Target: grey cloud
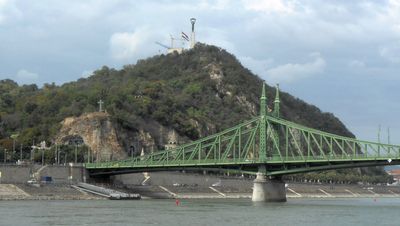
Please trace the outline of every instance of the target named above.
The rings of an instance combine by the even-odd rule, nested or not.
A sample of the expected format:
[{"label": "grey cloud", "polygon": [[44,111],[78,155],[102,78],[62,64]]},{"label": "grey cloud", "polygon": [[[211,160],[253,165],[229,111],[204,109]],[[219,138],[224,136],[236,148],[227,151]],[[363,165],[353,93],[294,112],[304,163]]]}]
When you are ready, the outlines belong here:
[{"label": "grey cloud", "polygon": [[[189,18],[194,16],[198,19],[196,27],[198,41],[218,45],[235,54],[244,65],[267,80],[279,78],[283,88],[306,100],[340,116],[354,128],[360,136],[366,135],[358,125],[352,123],[352,115],[363,113],[368,114],[369,108],[363,105],[352,110],[351,106],[340,107],[341,102],[337,96],[357,102],[359,97],[373,99],[374,104],[379,105],[379,97],[369,97],[368,93],[376,89],[378,77],[381,82],[378,90],[383,90],[389,102],[382,102],[381,108],[385,109],[390,102],[395,103],[400,95],[394,88],[384,89],[384,84],[395,84],[399,82],[398,72],[400,68],[397,42],[400,38],[400,4],[396,1],[377,2],[373,1],[328,1],[320,2],[304,0],[294,1],[274,0],[275,8],[270,8],[261,1],[187,1],[144,1],[129,1],[125,0],[109,1],[69,1],[63,0],[55,2],[50,0],[34,1],[10,0],[0,0],[0,27],[2,31],[0,38],[0,74],[16,79],[16,71],[25,68],[40,75],[35,82],[40,84],[51,82],[62,83],[80,78],[85,70],[99,68],[103,65],[119,68],[123,65],[164,51],[153,42],[158,41],[168,44],[170,34],[175,35],[190,29]],[[377,114],[368,118],[368,123],[377,124],[384,116]],[[393,131],[400,130],[400,124],[393,123]],[[319,52],[321,56],[308,56],[312,52]],[[327,88],[335,87],[329,94]],[[392,116],[386,120],[396,121]],[[262,8],[256,9],[257,3]],[[0,79],[8,78],[2,75]],[[336,93],[340,89],[340,95]]]},{"label": "grey cloud", "polygon": [[307,78],[324,72],[326,65],[325,59],[321,57],[319,53],[314,53],[310,56],[314,58],[311,62],[302,63],[304,64],[298,63],[290,63],[278,66],[267,70],[265,76],[267,81],[271,81],[279,83],[284,82],[288,83]]}]

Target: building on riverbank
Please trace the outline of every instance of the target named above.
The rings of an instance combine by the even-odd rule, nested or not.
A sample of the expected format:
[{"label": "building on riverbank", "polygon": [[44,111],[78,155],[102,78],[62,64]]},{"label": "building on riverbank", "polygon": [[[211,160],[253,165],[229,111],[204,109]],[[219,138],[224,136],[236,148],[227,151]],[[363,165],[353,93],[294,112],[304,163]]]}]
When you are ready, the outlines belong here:
[{"label": "building on riverbank", "polygon": [[392,176],[393,176],[394,182],[396,184],[400,185],[400,169],[393,169],[386,172],[388,173],[388,174]]}]

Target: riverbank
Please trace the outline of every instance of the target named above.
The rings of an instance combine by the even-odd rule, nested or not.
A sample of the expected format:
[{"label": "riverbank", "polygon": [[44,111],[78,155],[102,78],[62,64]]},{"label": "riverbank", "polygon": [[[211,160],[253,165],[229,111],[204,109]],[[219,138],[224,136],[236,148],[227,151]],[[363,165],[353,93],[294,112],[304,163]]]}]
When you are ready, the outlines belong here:
[{"label": "riverbank", "polygon": [[95,200],[104,199],[104,198],[96,196],[83,192],[81,192],[73,188],[68,184],[59,184],[43,185],[39,187],[28,184],[0,184],[0,200]]},{"label": "riverbank", "polygon": [[[149,185],[145,186],[139,185],[101,185],[110,188],[129,193],[136,193],[141,195],[143,199],[251,199],[252,191],[250,187],[247,191],[240,191],[224,186],[205,187],[199,186],[185,186]],[[376,186],[342,185],[318,184],[307,184],[287,184],[286,190],[288,199],[306,199],[310,198],[315,199],[356,198],[400,198],[400,187],[396,186]],[[33,186],[29,184],[0,184],[0,200],[100,200],[105,198],[74,189],[70,184],[44,184],[39,187]]]},{"label": "riverbank", "polygon": [[[176,172],[158,172],[146,174],[139,173],[114,176],[111,180],[114,184],[98,184],[98,185],[128,193],[135,194],[140,194],[143,199],[169,199],[173,198],[186,199],[250,199],[252,194],[253,178],[228,176],[222,177],[217,175]],[[104,197],[96,196],[76,189],[70,186],[82,181],[77,179],[83,178],[82,169],[69,167],[47,167],[42,170],[42,176],[50,176],[54,179],[51,183],[44,183],[39,187],[26,183],[25,177],[18,178],[19,175],[25,175],[25,168],[21,167],[3,169],[9,176],[3,180],[0,186],[0,200],[83,200],[104,199]],[[286,185],[287,199],[312,198],[322,199],[333,198],[376,198],[381,197],[400,198],[400,186],[386,186],[335,184],[296,183],[288,181]],[[11,173],[17,173],[15,177],[11,177]]]},{"label": "riverbank", "polygon": [[[348,185],[310,184],[301,184],[287,184],[286,191],[287,199],[316,198],[324,199],[329,198],[400,198],[400,187],[382,186],[370,186]],[[168,198],[191,199],[202,199],[206,198],[215,199],[225,198],[238,199],[250,199],[252,195],[252,187],[248,187],[244,192],[243,188],[240,190],[236,188],[221,186],[217,186],[203,187],[199,186],[193,187],[188,186],[184,187],[174,186],[159,186],[155,185],[149,186],[140,186],[132,185],[130,186],[125,186],[124,191],[127,192],[133,192],[141,194],[142,197],[155,198]]]}]

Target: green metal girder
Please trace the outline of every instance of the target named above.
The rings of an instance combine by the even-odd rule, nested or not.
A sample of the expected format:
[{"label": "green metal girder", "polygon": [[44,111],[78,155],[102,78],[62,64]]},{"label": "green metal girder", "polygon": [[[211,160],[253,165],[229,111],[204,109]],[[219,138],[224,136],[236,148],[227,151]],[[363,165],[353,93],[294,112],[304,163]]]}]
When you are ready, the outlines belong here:
[{"label": "green metal girder", "polygon": [[[257,149],[255,142],[260,129],[262,119],[258,117],[216,134],[182,146],[169,150],[157,152],[146,155],[120,161],[116,161],[85,164],[85,167],[90,170],[119,169],[123,168],[128,169],[140,168],[144,171],[154,168],[162,168],[166,170],[177,167],[207,167],[232,166],[232,168],[252,164],[256,164],[274,165],[278,164],[289,166],[286,170],[279,170],[268,172],[268,174],[280,174],[320,170],[321,167],[325,169],[331,169],[340,168],[344,166],[340,164],[329,165],[330,162],[341,162],[348,165],[348,161],[371,161],[373,165],[377,160],[386,161],[390,159],[394,162],[400,160],[400,146],[359,140],[328,133],[305,127],[295,123],[267,115],[264,117],[266,121],[266,130],[271,132],[266,133],[266,139],[277,154],[268,156],[264,159],[260,158],[256,153],[252,154],[251,150]],[[283,128],[284,133],[280,133],[279,136],[284,136],[285,144],[293,144],[289,150],[284,144],[280,144],[278,134],[275,128]],[[309,167],[308,163],[321,163],[326,164],[325,168],[321,166],[318,168]],[[318,153],[312,151],[307,155],[303,154],[309,149],[318,150]],[[290,165],[296,165],[296,169],[290,169]],[[355,163],[353,167],[358,167]]]}]

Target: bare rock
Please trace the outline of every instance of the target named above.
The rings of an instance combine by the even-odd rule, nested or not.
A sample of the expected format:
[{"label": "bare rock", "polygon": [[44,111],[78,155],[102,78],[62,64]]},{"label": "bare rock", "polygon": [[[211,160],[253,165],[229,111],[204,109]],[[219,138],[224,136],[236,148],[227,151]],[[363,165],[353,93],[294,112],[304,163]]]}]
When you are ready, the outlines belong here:
[{"label": "bare rock", "polygon": [[98,161],[124,159],[127,155],[126,153],[118,141],[116,130],[110,119],[110,115],[105,112],[95,112],[91,113],[86,113],[78,117],[69,117],[64,119],[61,123],[63,125],[56,138],[56,144],[65,144],[69,142],[73,139],[82,139],[84,143],[91,148],[92,152]]}]

